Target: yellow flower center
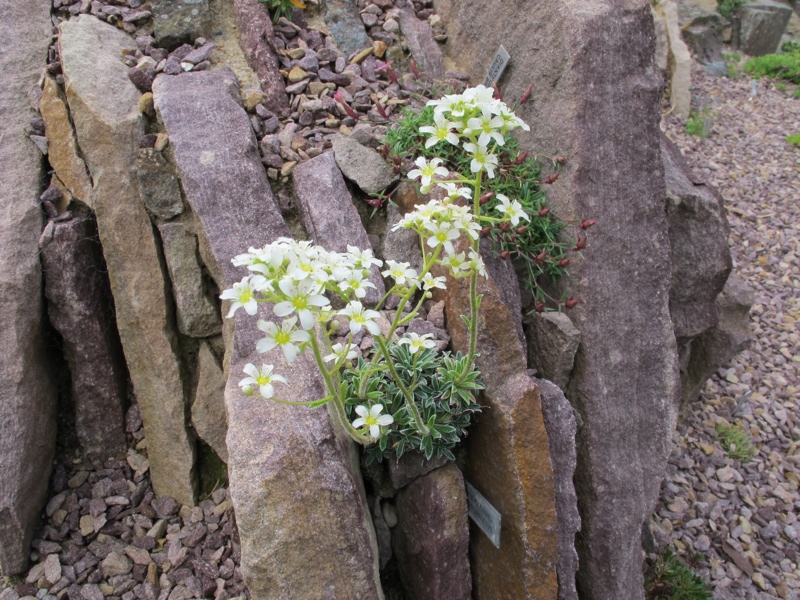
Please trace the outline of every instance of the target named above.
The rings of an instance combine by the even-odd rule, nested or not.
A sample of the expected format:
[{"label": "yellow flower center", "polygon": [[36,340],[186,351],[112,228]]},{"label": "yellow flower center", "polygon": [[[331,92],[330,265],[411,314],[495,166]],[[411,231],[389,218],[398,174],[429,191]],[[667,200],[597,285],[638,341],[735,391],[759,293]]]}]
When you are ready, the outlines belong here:
[{"label": "yellow flower center", "polygon": [[257,382],[259,386],[262,386],[270,384],[271,380],[270,376],[265,375],[261,375],[257,378]]},{"label": "yellow flower center", "polygon": [[291,301],[294,307],[299,310],[305,309],[307,305],[307,298],[302,296],[297,296]]},{"label": "yellow flower center", "polygon": [[291,340],[291,333],[284,331],[279,331],[275,336],[275,342],[279,345],[283,345],[289,343]]}]

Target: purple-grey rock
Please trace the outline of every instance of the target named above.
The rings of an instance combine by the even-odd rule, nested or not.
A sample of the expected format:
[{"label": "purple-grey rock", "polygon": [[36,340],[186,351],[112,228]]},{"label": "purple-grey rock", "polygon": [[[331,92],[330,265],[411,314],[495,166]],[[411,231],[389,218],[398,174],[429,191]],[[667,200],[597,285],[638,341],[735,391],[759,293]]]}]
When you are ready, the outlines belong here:
[{"label": "purple-grey rock", "polygon": [[184,209],[179,183],[170,166],[162,153],[152,148],[144,148],[139,151],[136,163],[136,172],[139,188],[139,192],[147,210],[156,217],[163,220],[167,220],[182,213]]},{"label": "purple-grey rock", "polygon": [[714,326],[717,321],[715,301],[722,290],[732,268],[732,261],[728,245],[729,228],[722,198],[713,187],[706,185],[694,176],[677,147],[662,134],[661,141],[661,151],[665,175],[667,198],[666,208],[671,250],[672,276],[670,290],[670,311],[678,343],[687,338],[691,338]]},{"label": "purple-grey rock", "polygon": [[561,312],[546,312],[540,313],[534,312],[526,320],[528,339],[528,363],[537,370],[539,376],[552,382],[562,389],[566,388],[574,363],[575,356],[578,349],[581,337],[580,333],[566,314]]},{"label": "purple-grey rock", "polygon": [[234,9],[236,13],[241,45],[248,63],[260,80],[265,97],[265,104],[267,108],[278,113],[289,106],[289,101],[286,93],[284,80],[280,72],[280,63],[274,51],[273,32],[273,26],[266,4],[255,0],[234,0]]},{"label": "purple-grey rock", "polygon": [[391,166],[375,151],[362,145],[348,136],[337,134],[332,138],[335,160],[339,168],[347,179],[354,181],[366,194],[374,194],[382,191],[392,183],[397,180],[398,176],[394,174]]},{"label": "purple-grey rock", "polygon": [[[254,344],[262,335],[254,319],[239,311],[226,344],[229,377],[224,395],[229,422],[227,440],[230,489],[242,544],[242,571],[252,596],[267,600],[282,598],[290,593],[302,597],[380,597],[377,548],[363,491],[355,448],[333,424],[326,409],[311,411],[243,395],[238,385],[245,364],[268,362],[291,382],[291,400],[312,400],[324,396],[321,377],[309,355],[301,355],[291,366],[280,351],[259,355]],[[154,102],[167,131],[187,200],[198,219],[204,261],[222,290],[240,280],[244,273],[229,261],[252,246],[261,246],[289,233],[276,205],[259,154],[248,116],[241,104],[236,76],[227,70],[158,77],[154,83]],[[261,317],[274,319],[268,306],[263,305]],[[307,565],[314,564],[315,576],[307,576]],[[285,387],[278,385],[278,394],[285,394]]]},{"label": "purple-grey rock", "polygon": [[388,459],[389,475],[392,486],[396,489],[401,489],[416,479],[430,472],[443,466],[448,462],[446,458],[432,458],[428,461],[421,453],[413,452],[415,453],[406,453],[399,459],[393,456]]},{"label": "purple-grey rock", "polygon": [[413,8],[407,7],[399,12],[399,24],[402,32],[406,39],[410,51],[419,69],[433,77],[440,78],[444,75],[444,64],[441,50],[434,37],[432,28],[427,22],[418,19]]},{"label": "purple-grey rock", "polygon": [[199,437],[211,447],[224,462],[228,463],[228,454],[225,440],[227,433],[227,415],[224,402],[224,392],[226,380],[216,358],[207,343],[202,343],[198,352],[197,363],[197,376],[198,380],[193,402],[191,407],[192,423]]},{"label": "purple-grey rock", "polygon": [[26,138],[26,126],[36,114],[27,94],[39,79],[52,34],[49,3],[38,2],[30,3],[5,2],[0,4],[0,112],[3,116],[4,135],[0,136],[0,156],[3,166],[0,200],[3,216],[0,226],[0,336],[3,358],[0,362],[0,570],[5,575],[21,573],[27,566],[32,535],[45,501],[55,444],[57,398],[43,349],[43,309],[42,274],[38,254],[38,239],[42,229],[43,217],[36,200],[41,192],[44,174],[41,154]]},{"label": "purple-grey rock", "polygon": [[[300,216],[310,239],[328,250],[338,252],[347,252],[348,245],[357,247],[363,250],[372,250],[371,245],[344,179],[336,163],[333,153],[327,152],[316,157],[298,164],[293,171],[293,180],[294,192]],[[369,280],[376,288],[367,288],[367,295],[361,300],[367,305],[375,305],[383,297],[385,290],[379,267],[372,265]]]},{"label": "purple-grey rock", "polygon": [[196,236],[191,233],[183,222],[175,220],[157,225],[161,236],[165,260],[172,285],[172,293],[175,301],[178,330],[183,334],[195,338],[207,337],[221,333],[222,326],[217,300],[212,298],[206,289],[208,285],[204,282],[202,270],[199,260]]},{"label": "purple-grey rock", "polygon": [[208,0],[192,0],[188,2],[184,0],[152,0],[153,22],[153,34],[158,45],[171,50],[183,43],[193,43],[196,38],[209,36],[211,24],[211,15]]},{"label": "purple-grey rock", "polygon": [[601,0],[589,6],[580,0],[546,0],[536,6],[537,22],[546,24],[532,36],[529,19],[520,19],[517,7],[501,0],[436,0],[435,7],[448,31],[447,50],[475,80],[481,80],[501,42],[514,59],[505,74],[504,97],[519,98],[531,83],[534,102],[521,106],[516,113],[533,128],[519,136],[523,147],[567,158],[557,181],[548,188],[548,200],[557,216],[566,220],[597,219],[582,259],[574,262],[556,294],[566,291],[583,301],[569,315],[582,337],[566,394],[584,420],[578,435],[578,468],[575,478],[582,523],[579,544],[578,590],[586,599],[643,599],[641,529],[656,504],[676,422],[679,391],[678,355],[669,310],[670,250],[664,202],[666,196],[660,150],[661,75],[654,63],[655,38],[650,8],[645,4]]},{"label": "purple-grey rock", "polygon": [[217,46],[213,43],[207,43],[190,52],[183,58],[183,62],[187,62],[196,65],[208,59],[212,51]]},{"label": "purple-grey rock", "polygon": [[170,495],[189,505],[194,503],[194,447],[186,423],[187,403],[175,332],[172,328],[167,310],[166,283],[152,224],[139,195],[133,168],[144,126],[138,107],[140,95],[128,78],[122,54],[136,50],[135,42],[126,34],[88,14],[61,23],[59,42],[68,102],[85,162],[93,177],[92,201],[115,303],[117,325],[131,380],[146,430],[151,476],[156,493]]},{"label": "purple-grey rock", "polygon": [[534,379],[540,390],[541,406],[550,449],[550,456],[553,469],[555,488],[556,509],[558,520],[558,600],[579,600],[574,580],[579,564],[578,557],[575,547],[575,536],[582,529],[573,479],[577,461],[576,450],[577,423],[572,407],[559,387],[552,382],[540,379]]},{"label": "purple-grey rock", "polygon": [[323,16],[326,23],[337,46],[346,56],[371,46],[371,40],[367,35],[359,14],[358,7],[354,0],[327,0]]},{"label": "purple-grey rock", "polygon": [[393,532],[393,547],[405,591],[411,598],[446,598],[450,600],[470,600],[472,587],[469,558],[469,538],[468,511],[464,479],[458,467],[451,463],[419,478],[398,493],[396,503],[398,523]]},{"label": "purple-grey rock", "polygon": [[48,315],[51,323],[61,336],[66,360],[70,370],[71,394],[75,412],[75,430],[84,455],[90,459],[104,459],[124,452],[126,442],[123,424],[123,407],[127,401],[127,373],[114,317],[113,303],[94,217],[86,206],[74,206],[71,219],[50,222],[41,239],[41,256],[45,279],[45,295],[48,301]]}]

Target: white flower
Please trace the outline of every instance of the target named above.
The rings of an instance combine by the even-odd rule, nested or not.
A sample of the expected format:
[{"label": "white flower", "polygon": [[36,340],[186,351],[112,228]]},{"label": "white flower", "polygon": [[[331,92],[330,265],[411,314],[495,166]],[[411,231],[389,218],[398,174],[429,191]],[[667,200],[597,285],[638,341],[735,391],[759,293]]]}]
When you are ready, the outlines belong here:
[{"label": "white flower", "polygon": [[471,270],[465,258],[465,253],[463,252],[457,255],[453,253],[440,261],[442,265],[450,270],[453,276],[457,278],[463,275],[462,271],[466,271]]},{"label": "white flower", "polygon": [[435,288],[446,289],[445,280],[446,282],[445,276],[433,277],[429,271],[422,279],[422,283],[425,290],[429,290]]},{"label": "white flower", "polygon": [[469,264],[471,268],[477,270],[480,275],[486,277],[487,275],[484,262],[481,256],[472,249],[469,254]]},{"label": "white flower", "polygon": [[460,234],[460,230],[451,223],[444,222],[442,223],[426,223],[425,228],[433,234],[427,239],[427,245],[432,248],[436,248],[440,245],[444,245],[445,250],[450,254],[454,253],[453,241],[459,238]]},{"label": "white flower", "polygon": [[478,141],[478,145],[485,146],[492,140],[502,147],[506,142],[500,131],[504,126],[505,122],[501,116],[493,116],[488,106],[483,108],[482,116],[473,118],[468,121],[468,127],[474,132],[476,131],[480,133]]},{"label": "white flower", "polygon": [[511,201],[504,195],[498,193],[496,196],[499,201],[495,208],[504,215],[505,219],[510,221],[513,226],[517,226],[521,218],[529,221],[530,219],[529,215],[525,212],[521,204],[517,200]]},{"label": "white flower", "polygon": [[391,415],[380,415],[384,407],[380,404],[377,404],[368,409],[365,405],[360,405],[355,408],[355,412],[359,415],[359,418],[355,419],[352,424],[354,428],[358,429],[363,427],[373,439],[377,439],[380,435],[380,427],[390,425],[395,421]]},{"label": "white flower", "polygon": [[337,361],[346,353],[345,360],[353,360],[358,356],[356,344],[349,344],[345,346],[342,344],[338,343],[331,346],[332,353],[322,359],[326,362]]},{"label": "white flower", "polygon": [[391,277],[399,285],[407,285],[410,287],[415,284],[410,281],[416,281],[417,275],[417,271],[411,268],[408,262],[398,262],[391,260],[387,260],[385,265],[390,268],[382,272],[383,277]]},{"label": "white flower", "polygon": [[281,347],[288,362],[294,362],[298,354],[299,350],[295,344],[307,342],[310,340],[309,332],[294,328],[298,318],[293,317],[288,319],[284,319],[280,328],[275,323],[262,320],[257,321],[257,327],[262,331],[266,333],[266,337],[260,339],[257,343],[256,348],[258,352],[263,353],[269,351],[277,346]]},{"label": "white flower", "polygon": [[437,186],[447,191],[448,195],[448,200],[453,201],[460,197],[467,199],[472,199],[472,190],[465,187],[457,187],[457,185],[453,183],[437,183]]},{"label": "white flower", "polygon": [[247,314],[252,316],[256,314],[258,309],[258,304],[254,294],[254,288],[250,281],[249,277],[245,277],[239,283],[234,283],[231,289],[224,290],[220,296],[221,300],[233,300],[227,319],[233,316],[238,308],[243,307]]},{"label": "white flower", "polygon": [[420,156],[415,160],[415,164],[420,168],[411,170],[408,174],[409,179],[416,179],[421,177],[421,186],[425,188],[430,186],[434,175],[448,176],[449,172],[445,167],[438,166],[443,163],[442,159],[434,158],[428,163],[425,158]]},{"label": "white flower", "polygon": [[339,287],[343,292],[352,291],[357,298],[364,298],[366,295],[368,286],[369,287],[375,288],[375,285],[364,277],[363,270],[359,269],[350,271],[348,275],[339,283]]},{"label": "white flower", "polygon": [[429,148],[441,141],[446,141],[453,145],[458,145],[459,137],[451,131],[455,125],[447,120],[443,113],[439,112],[435,112],[434,117],[435,126],[424,126],[419,128],[420,133],[428,133],[432,136],[426,141],[425,148]]},{"label": "white flower", "polygon": [[307,330],[313,328],[315,319],[311,308],[323,307],[329,304],[329,300],[318,293],[320,288],[310,280],[305,279],[297,283],[289,279],[282,279],[279,283],[280,288],[288,300],[276,304],[274,308],[275,315],[282,317],[290,315],[296,311],[299,317],[302,328]]},{"label": "white flower", "polygon": [[481,84],[479,85],[465,90],[463,94],[464,98],[475,103],[477,105],[487,105],[492,106],[497,104],[497,101],[494,97],[494,89]]},{"label": "white flower", "polygon": [[382,261],[374,257],[373,254],[372,249],[367,249],[363,250],[354,245],[347,245],[348,252],[352,257],[355,268],[370,269],[372,265],[382,266]]},{"label": "white flower", "polygon": [[365,309],[360,301],[352,301],[343,309],[336,313],[350,318],[349,326],[352,333],[357,334],[363,326],[373,335],[380,335],[380,327],[373,319],[377,319],[380,315],[377,311]]},{"label": "white flower", "polygon": [[472,155],[472,160],[470,166],[471,172],[476,173],[482,170],[486,170],[489,178],[494,178],[494,170],[498,163],[498,159],[496,155],[490,153],[484,144],[465,143],[463,148]]},{"label": "white flower", "polygon": [[253,363],[248,363],[243,370],[249,377],[244,378],[238,383],[245,395],[251,395],[256,387],[260,395],[265,398],[272,398],[275,394],[272,382],[288,383],[282,375],[272,374],[273,369],[273,365],[262,364],[262,368],[258,370]]},{"label": "white flower", "polygon": [[414,333],[407,333],[404,337],[399,340],[398,344],[408,344],[410,354],[416,354],[420,349],[427,348],[435,348],[435,341],[429,338],[433,338],[433,334],[427,334],[421,335]]}]

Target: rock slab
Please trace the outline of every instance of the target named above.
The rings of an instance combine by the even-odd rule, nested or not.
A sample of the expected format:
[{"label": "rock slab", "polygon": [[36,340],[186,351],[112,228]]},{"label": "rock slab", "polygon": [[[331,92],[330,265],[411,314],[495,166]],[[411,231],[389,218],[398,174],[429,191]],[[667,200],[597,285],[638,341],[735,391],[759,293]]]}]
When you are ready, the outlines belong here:
[{"label": "rock slab", "polygon": [[[311,240],[329,250],[337,252],[347,252],[347,245],[355,246],[363,250],[372,250],[368,236],[343,177],[331,152],[326,152],[316,157],[298,164],[293,171],[293,183],[295,196],[301,219]],[[367,293],[363,300],[365,305],[375,305],[383,297],[385,290],[379,267],[372,265],[369,281],[376,287],[367,289]]]},{"label": "rock slab", "polygon": [[[245,364],[275,364],[275,372],[287,377],[292,387],[277,385],[277,393],[294,401],[313,400],[324,396],[321,378],[312,359],[304,354],[289,366],[279,348],[259,356],[254,344],[262,335],[254,319],[239,311],[226,339],[227,382],[224,395],[228,421],[227,445],[230,485],[242,546],[242,570],[252,597],[261,599],[354,597],[368,599],[383,598],[379,581],[377,544],[361,483],[356,451],[334,426],[326,409],[308,410],[244,396],[238,386]],[[289,233],[274,200],[247,115],[239,99],[239,91],[235,76],[227,70],[158,77],[153,84],[155,106],[166,128],[186,198],[197,218],[203,259],[223,290],[245,275],[229,261],[252,246],[259,247]],[[262,305],[261,318],[275,319],[268,306]],[[314,565],[314,576],[309,576],[308,565]]]},{"label": "rock slab", "polygon": [[158,45],[171,51],[183,43],[193,44],[197,37],[209,37],[211,22],[211,15],[208,0],[153,0],[152,4],[153,20],[153,32]]},{"label": "rock slab", "polygon": [[45,500],[55,444],[56,391],[49,377],[48,363],[43,351],[42,338],[43,313],[41,268],[38,256],[38,240],[43,224],[42,214],[36,202],[42,190],[43,168],[41,153],[27,138],[25,129],[36,114],[27,95],[39,78],[51,38],[50,6],[45,3],[3,2],[0,6],[0,111],[4,120],[4,135],[0,136],[0,157],[4,166],[0,187],[0,320],[0,345],[4,352],[0,367],[0,570],[6,575],[21,573],[27,566],[31,538]]},{"label": "rock slab", "polygon": [[359,13],[358,4],[353,0],[327,0],[325,4],[324,19],[338,48],[347,56],[371,46],[372,42],[367,35]]},{"label": "rock slab", "polygon": [[346,178],[354,182],[367,194],[374,194],[382,191],[393,182],[397,180],[398,176],[394,174],[391,166],[374,150],[362,145],[350,137],[337,133],[332,139],[336,163]]},{"label": "rock slab", "polygon": [[548,190],[548,202],[561,220],[598,219],[582,260],[572,262],[567,291],[583,301],[569,315],[582,337],[566,394],[584,422],[578,433],[578,467],[575,478],[582,523],[579,544],[578,591],[587,599],[627,600],[644,598],[640,530],[656,504],[676,420],[679,389],[677,349],[669,311],[670,249],[664,203],[666,195],[660,151],[661,76],[654,63],[654,28],[649,6],[642,3],[601,1],[588,4],[579,0],[547,0],[523,4],[535,9],[540,26],[533,38],[528,19],[519,19],[521,4],[496,0],[435,0],[434,6],[448,30],[447,53],[479,81],[500,42],[514,58],[505,75],[504,97],[519,98],[530,83],[535,101],[521,106],[517,114],[532,126],[531,132],[520,136],[522,147],[541,153],[567,157],[559,178]]},{"label": "rock slab", "polygon": [[138,106],[140,94],[130,81],[122,55],[136,48],[132,39],[120,30],[89,15],[82,15],[61,24],[59,44],[66,86],[66,93],[78,140],[93,181],[91,204],[95,212],[115,304],[117,324],[130,376],[146,430],[152,481],[157,494],[170,496],[184,504],[193,505],[195,492],[194,445],[187,430],[186,415],[187,409],[176,338],[167,313],[166,276],[161,267],[158,247],[150,220],[139,194],[134,170],[139,144],[144,128]]},{"label": "rock slab", "polygon": [[228,463],[228,454],[225,440],[227,433],[227,415],[224,402],[224,393],[226,382],[225,376],[208,344],[203,342],[199,348],[197,361],[198,381],[191,409],[192,423],[199,437],[211,447],[224,462]]},{"label": "rock slab", "polygon": [[408,7],[401,10],[399,14],[399,25],[417,66],[424,72],[436,78],[441,78],[444,74],[444,64],[441,49],[435,40],[431,26],[425,21],[418,19],[413,8]]},{"label": "rock slab", "polygon": [[562,389],[566,388],[580,342],[581,337],[580,333],[566,314],[559,312],[532,313],[526,320],[528,339],[528,360],[530,365],[535,368],[540,376],[552,382]]},{"label": "rock slab", "polygon": [[124,408],[127,401],[127,373],[114,317],[114,309],[95,220],[87,206],[74,206],[72,219],[50,221],[40,241],[42,264],[45,275],[45,294],[50,322],[62,338],[64,352],[71,375],[71,391],[75,412],[75,426],[77,437],[86,458],[102,460],[124,452],[126,444],[124,425]]},{"label": "rock slab", "polygon": [[412,598],[447,598],[451,600],[470,600],[472,585],[468,552],[469,548],[468,509],[464,481],[461,471],[451,463],[419,478],[398,493],[396,500],[396,507],[398,523],[393,533],[393,546],[405,592]]},{"label": "rock slab", "polygon": [[733,28],[732,45],[748,55],[753,56],[761,56],[777,52],[782,38],[792,14],[792,9],[784,4],[768,0],[760,0],[747,3],[738,10],[733,19]]}]

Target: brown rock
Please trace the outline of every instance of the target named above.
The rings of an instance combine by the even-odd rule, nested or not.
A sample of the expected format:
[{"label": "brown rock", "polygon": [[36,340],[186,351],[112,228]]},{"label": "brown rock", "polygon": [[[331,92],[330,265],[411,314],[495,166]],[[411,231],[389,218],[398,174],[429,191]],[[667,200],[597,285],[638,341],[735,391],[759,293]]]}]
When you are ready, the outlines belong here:
[{"label": "brown rock", "polygon": [[[485,239],[481,250],[490,277],[478,279],[478,293],[483,295],[479,319],[477,364],[486,388],[478,401],[485,408],[472,425],[467,438],[468,458],[465,476],[502,515],[500,549],[496,548],[485,534],[477,532],[470,538],[475,597],[494,597],[501,594],[513,598],[556,598],[558,586],[556,568],[558,549],[554,483],[538,388],[528,375],[524,339],[522,332],[519,286],[510,263],[493,257]],[[458,315],[469,314],[469,279],[454,280],[448,276],[446,291],[442,292],[453,348],[464,352],[468,351],[468,331]]]},{"label": "brown rock", "polygon": [[421,477],[399,492],[396,499],[398,523],[393,534],[393,546],[405,591],[411,598],[446,598],[450,600],[470,600],[472,585],[468,552],[469,546],[469,532],[466,495],[463,476],[458,468],[452,463]]},{"label": "brown rock", "polygon": [[497,0],[436,0],[435,7],[448,31],[447,52],[479,81],[500,42],[514,58],[502,81],[505,98],[519,98],[531,83],[534,101],[521,106],[516,113],[533,127],[519,138],[523,147],[546,155],[567,157],[557,181],[548,188],[548,201],[561,220],[597,219],[582,259],[571,263],[570,276],[560,284],[583,301],[569,314],[582,337],[566,395],[584,420],[578,435],[578,469],[575,478],[581,513],[579,592],[588,599],[622,600],[642,597],[641,529],[656,503],[676,421],[679,388],[677,352],[669,311],[670,252],[664,202],[665,190],[660,152],[661,77],[653,62],[654,46],[653,19],[646,3],[598,1],[589,6],[579,0],[545,0],[536,4],[537,36],[531,36],[530,20],[519,18],[521,6]]},{"label": "brown rock", "polygon": [[[326,152],[312,159],[298,164],[293,170],[293,183],[295,196],[301,219],[310,238],[328,250],[346,253],[348,245],[356,246],[363,250],[372,249],[370,242],[342,175],[331,152]],[[376,288],[368,288],[367,293],[363,300],[364,304],[375,305],[382,298],[385,292],[384,284],[378,267],[373,265],[369,280]]]},{"label": "brown rock", "polygon": [[422,453],[414,453],[406,453],[399,459],[393,456],[388,459],[389,474],[392,487],[396,489],[401,489],[418,478],[426,474],[447,464],[447,459],[434,457],[427,461]]},{"label": "brown rock", "polygon": [[42,273],[38,255],[38,241],[44,218],[36,202],[42,190],[43,170],[41,154],[26,137],[26,126],[36,115],[27,94],[38,81],[51,37],[50,5],[41,3],[0,3],[0,112],[3,116],[3,134],[0,138],[0,157],[3,167],[0,201],[3,216],[0,222],[0,324],[0,345],[3,355],[0,365],[0,569],[5,576],[20,573],[27,567],[32,535],[45,502],[55,445],[56,409],[57,400],[42,345],[43,331]]},{"label": "brown rock", "polygon": [[272,49],[274,47],[272,22],[266,5],[258,0],[234,0],[234,8],[238,25],[241,45],[250,66],[259,78],[265,97],[264,102],[267,108],[275,112],[279,112],[290,105],[283,80],[279,70],[279,61]]},{"label": "brown rock", "polygon": [[165,279],[150,220],[139,196],[131,165],[135,164],[139,140],[145,131],[138,108],[139,93],[127,77],[127,68],[121,57],[135,48],[133,40],[122,32],[88,14],[62,23],[59,43],[69,105],[84,158],[94,178],[91,196],[115,302],[117,324],[129,372],[146,430],[152,479],[156,494],[173,496],[184,504],[194,504],[194,448],[186,428],[186,401],[177,350],[177,341],[168,321]]},{"label": "brown rock", "polygon": [[50,222],[42,237],[41,255],[45,278],[45,292],[48,302],[48,315],[52,324],[61,337],[71,376],[71,392],[75,410],[75,429],[84,455],[90,459],[104,459],[124,452],[126,442],[123,424],[123,408],[127,400],[127,373],[114,317],[113,304],[95,220],[87,207],[79,205],[73,207],[71,219]]},{"label": "brown rock", "polygon": [[91,191],[91,182],[84,162],[79,155],[78,151],[77,142],[70,118],[66,98],[54,78],[47,76],[45,80],[40,105],[40,110],[45,123],[46,134],[50,142],[48,158],[51,166],[55,171],[59,179],[74,197],[84,202],[89,202]]}]

